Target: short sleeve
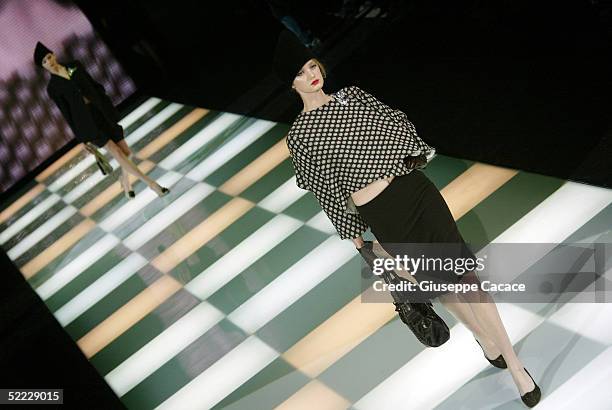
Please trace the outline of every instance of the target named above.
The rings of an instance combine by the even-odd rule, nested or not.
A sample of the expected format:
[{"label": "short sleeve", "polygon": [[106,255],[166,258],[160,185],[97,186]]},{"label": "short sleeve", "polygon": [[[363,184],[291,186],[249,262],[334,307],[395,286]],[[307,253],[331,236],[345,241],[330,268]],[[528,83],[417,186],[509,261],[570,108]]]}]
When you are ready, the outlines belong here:
[{"label": "short sleeve", "polygon": [[341,239],[353,239],[362,235],[370,227],[359,214],[353,214],[346,212],[346,209],[332,199],[327,200],[323,200],[316,190],[312,193],[314,193],[324,212],[335,228]]},{"label": "short sleeve", "polygon": [[349,86],[347,89],[348,95],[353,97],[363,104],[373,108],[397,122],[407,127],[412,132],[416,134],[416,130],[413,124],[408,119],[406,114],[400,110],[393,109],[362,89],[356,86]]},{"label": "short sleeve", "polygon": [[426,143],[418,136],[416,128],[403,111],[391,108],[367,92],[356,86],[350,86],[346,89],[349,96],[355,99],[366,106],[370,107],[401,125],[407,130],[410,137],[416,145],[413,154],[414,156],[422,154],[426,157],[426,162],[415,167],[421,169],[426,167],[427,163],[432,159],[436,152],[436,148],[431,146]]},{"label": "short sleeve", "polygon": [[296,185],[300,188],[311,191],[317,200],[323,211],[335,228],[341,239],[356,238],[366,231],[369,227],[361,217],[360,215],[348,213],[345,208],[337,200],[333,190],[323,174],[312,159],[303,143],[290,132],[287,138],[287,144],[292,160],[295,171],[296,179]]}]

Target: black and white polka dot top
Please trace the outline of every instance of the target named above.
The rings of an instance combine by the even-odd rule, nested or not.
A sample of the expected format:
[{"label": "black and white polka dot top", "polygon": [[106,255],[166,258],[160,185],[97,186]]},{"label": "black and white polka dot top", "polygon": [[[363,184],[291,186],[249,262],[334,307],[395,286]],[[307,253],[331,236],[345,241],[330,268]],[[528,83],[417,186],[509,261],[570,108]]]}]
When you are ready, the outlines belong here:
[{"label": "black and white polka dot top", "polygon": [[[374,181],[391,176],[399,176],[425,167],[435,154],[435,149],[418,137],[414,126],[403,112],[391,108],[356,86],[348,86],[332,94],[332,100],[313,110],[299,113],[287,134],[287,143],[295,170],[297,186],[312,192],[342,239],[355,238],[361,235],[369,228],[360,216],[350,195]],[[404,159],[408,156],[423,155],[427,158],[412,169]]]}]

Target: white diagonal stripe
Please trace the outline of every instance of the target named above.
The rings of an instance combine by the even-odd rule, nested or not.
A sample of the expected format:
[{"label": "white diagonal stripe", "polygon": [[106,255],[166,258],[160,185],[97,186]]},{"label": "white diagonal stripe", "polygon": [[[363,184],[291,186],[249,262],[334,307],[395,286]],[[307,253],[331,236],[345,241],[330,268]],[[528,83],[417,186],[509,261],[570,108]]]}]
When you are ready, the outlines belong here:
[{"label": "white diagonal stripe", "polygon": [[[158,197],[156,193],[149,188],[138,194],[135,198],[124,204],[118,209],[111,211],[108,216],[99,223],[99,227],[109,233],[124,223]],[[156,181],[164,187],[170,187],[180,180],[182,175],[175,172],[169,171]]]},{"label": "white diagonal stripe", "polygon": [[[79,198],[106,178],[106,175],[104,175],[100,172],[94,172],[81,182],[75,187],[67,194],[63,196],[63,200],[67,203],[72,203]],[[119,166],[118,162],[114,158],[109,161],[109,163],[114,170]]]},{"label": "white diagonal stripe", "polygon": [[159,103],[162,101],[159,98],[151,97],[144,102],[138,107],[129,113],[129,114],[119,121],[119,123],[122,127],[126,128],[131,125],[141,117],[148,112]]},{"label": "white diagonal stripe", "polygon": [[16,234],[25,228],[37,218],[58,202],[61,198],[58,195],[52,194],[50,196],[35,206],[29,211],[14,222],[3,231],[0,235],[0,244],[4,244]]},{"label": "white diagonal stripe", "polygon": [[35,289],[41,299],[46,300],[79,275],[86,269],[92,265],[113,248],[120,242],[118,238],[113,235],[108,234],[95,243],[89,248],[75,257],[64,267],[49,278],[41,285]]},{"label": "white diagonal stripe", "polygon": [[215,325],[224,317],[223,313],[208,303],[203,301],[136,352],[105,376],[106,381],[118,396],[122,396],[149,376]]},{"label": "white diagonal stripe", "polygon": [[[452,337],[443,345],[434,349],[425,349],[355,403],[353,407],[359,410],[389,408],[404,408],[406,403],[410,403],[410,409],[433,409],[469,380],[490,364],[481,358],[481,353],[474,346],[474,339],[472,333],[460,323],[451,328]],[[541,317],[510,303],[498,304],[498,309],[512,342],[516,343],[545,320]],[[410,384],[410,389],[405,388],[408,380]],[[449,363],[452,363],[452,371],[449,371]]]},{"label": "white diagonal stripe", "polygon": [[[545,257],[574,232],[597,214],[612,202],[612,190],[571,182],[567,182],[506,230],[491,241],[491,244],[484,247],[478,252],[476,256],[493,255],[497,252],[503,253],[504,249],[496,244],[505,243],[533,243],[531,247],[522,246],[520,258],[514,259],[511,267],[516,276],[503,274],[504,279],[511,280],[532,266],[538,261]],[[503,263],[503,257],[489,257],[489,269],[495,269],[494,263]],[[499,266],[499,272],[507,272],[510,267],[506,263],[505,267]]]},{"label": "white diagonal stripe", "polygon": [[[567,182],[550,196],[492,241],[498,243],[536,243],[540,245],[550,244],[551,250],[556,243],[560,243],[595,216],[612,201],[612,191],[577,183]],[[435,348],[436,355],[429,356],[432,350],[426,350],[413,359],[367,394],[354,405],[358,409],[381,408],[390,408],[399,403],[411,402],[417,408],[429,409],[437,406],[447,397],[462,386],[465,381],[474,376],[472,363],[461,367],[455,365],[452,378],[439,379],[435,389],[425,389],[419,385],[415,386],[411,385],[411,389],[398,389],[399,383],[405,383],[407,374],[419,374],[419,380],[431,380],[430,376],[423,376],[423,363],[428,362],[427,371],[438,372],[442,370],[430,364],[443,359],[438,356],[441,352],[440,348]],[[546,250],[539,246],[539,251],[513,262],[516,267],[516,277],[546,254]],[[517,319],[503,319],[513,342],[518,340],[516,331]],[[497,304],[500,312],[519,308],[510,304]],[[528,333],[539,324],[534,318],[524,330]],[[468,340],[456,351],[466,351]],[[486,252],[487,246],[478,252],[477,257]],[[412,395],[410,391],[419,391],[419,395]],[[456,333],[452,337],[457,340]],[[510,281],[514,278],[504,278]],[[456,325],[451,331],[455,332]],[[528,322],[520,324],[525,326]]]},{"label": "white diagonal stripe", "polygon": [[[71,190],[68,194],[66,194],[63,198],[66,203],[72,203],[83,195],[107,177],[100,172],[94,172],[88,177]],[[112,160],[110,163],[113,168],[116,168],[116,161]]]},{"label": "white diagonal stripe", "polygon": [[160,409],[175,410],[208,409],[213,407],[225,397],[277,358],[280,354],[260,340],[255,336],[251,336],[216,362],[156,408]]},{"label": "white diagonal stripe", "polygon": [[69,169],[65,172],[50,185],[49,185],[47,189],[53,192],[56,192],[82,173],[84,171],[92,165],[96,163],[95,157],[92,155],[87,155],[76,164]]},{"label": "white diagonal stripe", "polygon": [[329,219],[322,210],[320,211],[308,221],[307,220],[306,225],[312,228],[328,234],[337,236],[337,232],[335,228]]},{"label": "white diagonal stripe", "polygon": [[77,209],[71,206],[67,206],[49,219],[26,237],[25,237],[6,253],[13,261],[27,251],[33,246],[52,232],[77,212]]},{"label": "white diagonal stripe", "polygon": [[168,169],[172,169],[194,153],[202,146],[209,142],[235,122],[241,118],[239,115],[227,113],[224,113],[214,120],[204,128],[175,150],[157,165],[163,168]]},{"label": "white diagonal stripe", "polygon": [[138,254],[132,253],[118,264],[95,281],[54,313],[54,315],[60,324],[65,327],[99,301],[115,289],[142,267],[146,265],[147,260]]},{"label": "white diagonal stripe", "polygon": [[352,258],[358,256],[353,245],[346,241],[341,241],[336,237],[330,237],[306,255],[282,274],[228,315],[228,319],[249,333],[254,333],[335,271]]},{"label": "white diagonal stripe", "polygon": [[171,206],[165,208],[150,219],[139,228],[123,240],[123,244],[131,250],[136,250],[142,246],[149,240],[167,227],[200,202],[204,198],[214,192],[214,187],[203,183],[198,183],[177,199],[173,201]]},{"label": "white diagonal stripe", "polygon": [[[607,303],[580,303],[579,294],[556,311],[548,318],[548,321],[573,332],[592,339],[600,343],[608,346],[612,346],[612,326],[608,325],[601,325],[612,323],[612,305],[608,299]],[[592,285],[584,291],[595,294],[596,291]],[[608,278],[612,277],[612,269],[606,272],[605,276]],[[606,293],[609,295],[609,288]]]},{"label": "white diagonal stripe", "polygon": [[202,180],[212,173],[255,141],[276,125],[274,122],[263,120],[258,120],[234,137],[189,172],[185,177],[198,181]]},{"label": "white diagonal stripe", "polygon": [[309,192],[296,187],[296,177],[293,176],[268,195],[257,204],[261,207],[272,212],[280,213],[293,203]]},{"label": "white diagonal stripe", "polygon": [[[495,239],[495,243],[546,243],[561,242],[577,229],[612,202],[612,190],[573,182],[565,182],[562,186]],[[534,229],[535,225],[542,229]]]},{"label": "white diagonal stripe", "polygon": [[[171,103],[166,107],[158,113],[144,123],[131,133],[125,137],[127,143],[131,145],[137,142],[157,128],[164,122],[181,109],[183,105],[175,103]],[[104,149],[103,152],[107,152]]]},{"label": "white diagonal stripe", "polygon": [[543,394],[540,403],[536,406],[540,410],[573,410],[577,409],[600,410],[609,410],[612,402],[612,390],[609,385],[612,378],[612,347],[609,347],[598,355],[560,386],[552,392]]},{"label": "white diagonal stripe", "polygon": [[284,215],[278,215],[251,234],[248,237],[184,286],[189,291],[200,299],[206,299],[242,272],[248,267],[285,239],[303,224],[299,221]]}]

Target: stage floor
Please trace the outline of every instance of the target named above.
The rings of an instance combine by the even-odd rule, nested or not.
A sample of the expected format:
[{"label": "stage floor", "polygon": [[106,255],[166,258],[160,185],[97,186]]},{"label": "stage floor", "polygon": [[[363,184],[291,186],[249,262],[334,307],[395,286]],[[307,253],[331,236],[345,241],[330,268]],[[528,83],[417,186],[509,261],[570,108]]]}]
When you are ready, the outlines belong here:
[{"label": "stage floor", "polygon": [[[117,179],[117,170],[104,178],[91,157],[75,147],[37,177],[35,182],[0,213],[0,243],[63,327],[128,408],[321,409],[524,409],[509,373],[490,366],[469,332],[436,303],[436,308],[451,327],[451,340],[438,349],[425,349],[399,320],[391,304],[360,303],[360,257],[350,240],[341,241],[311,193],[298,189],[284,138],[288,125],[177,104],[151,98],[121,121],[140,168],[172,192],[160,199],[140,181],[134,184],[136,199],[125,199]],[[612,242],[612,190],[450,157],[437,155],[423,172],[440,188],[467,243],[507,242]],[[520,357],[544,392],[539,408],[610,408],[612,393],[608,386],[612,373],[612,303],[502,303],[498,307]],[[610,256],[605,265],[610,275]]]}]

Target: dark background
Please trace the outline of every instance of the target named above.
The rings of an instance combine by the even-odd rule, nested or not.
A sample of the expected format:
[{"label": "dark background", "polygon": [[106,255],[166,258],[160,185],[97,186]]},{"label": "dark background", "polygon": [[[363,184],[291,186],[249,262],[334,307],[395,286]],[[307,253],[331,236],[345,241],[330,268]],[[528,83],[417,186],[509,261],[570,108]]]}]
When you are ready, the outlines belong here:
[{"label": "dark background", "polygon": [[[328,93],[346,85],[357,84],[388,104],[406,112],[424,140],[437,148],[440,153],[612,188],[610,101],[612,85],[610,1],[577,0],[551,1],[428,1],[424,0],[353,2],[371,10],[381,7],[383,13],[370,19],[356,12],[343,17],[334,16],[343,2],[315,0],[306,2],[275,1],[324,42],[320,55],[330,72],[325,89]],[[144,93],[194,105],[290,123],[301,108],[300,101],[272,75],[271,63],[277,36],[282,27],[264,0],[208,2],[154,0],[89,2],[76,1]]]},{"label": "dark background", "polygon": [[[315,0],[288,4],[291,14],[323,41],[320,54],[329,71],[325,91],[332,92],[345,85],[356,84],[390,105],[406,112],[424,140],[437,148],[438,153],[511,167],[612,188],[610,163],[611,153],[611,12],[611,2],[580,0],[558,2],[548,1],[375,1],[336,16],[343,2]],[[191,2],[186,0],[84,1],[76,1],[138,87],[140,96],[156,96],[178,102],[290,123],[301,108],[300,101],[272,75],[271,62],[277,36],[282,28],[264,1]],[[2,387],[64,387],[68,407],[122,408],[120,403],[15,268],[9,268],[0,295],[0,367],[11,369],[1,381]],[[0,265],[11,266],[7,256],[0,251]]]}]

